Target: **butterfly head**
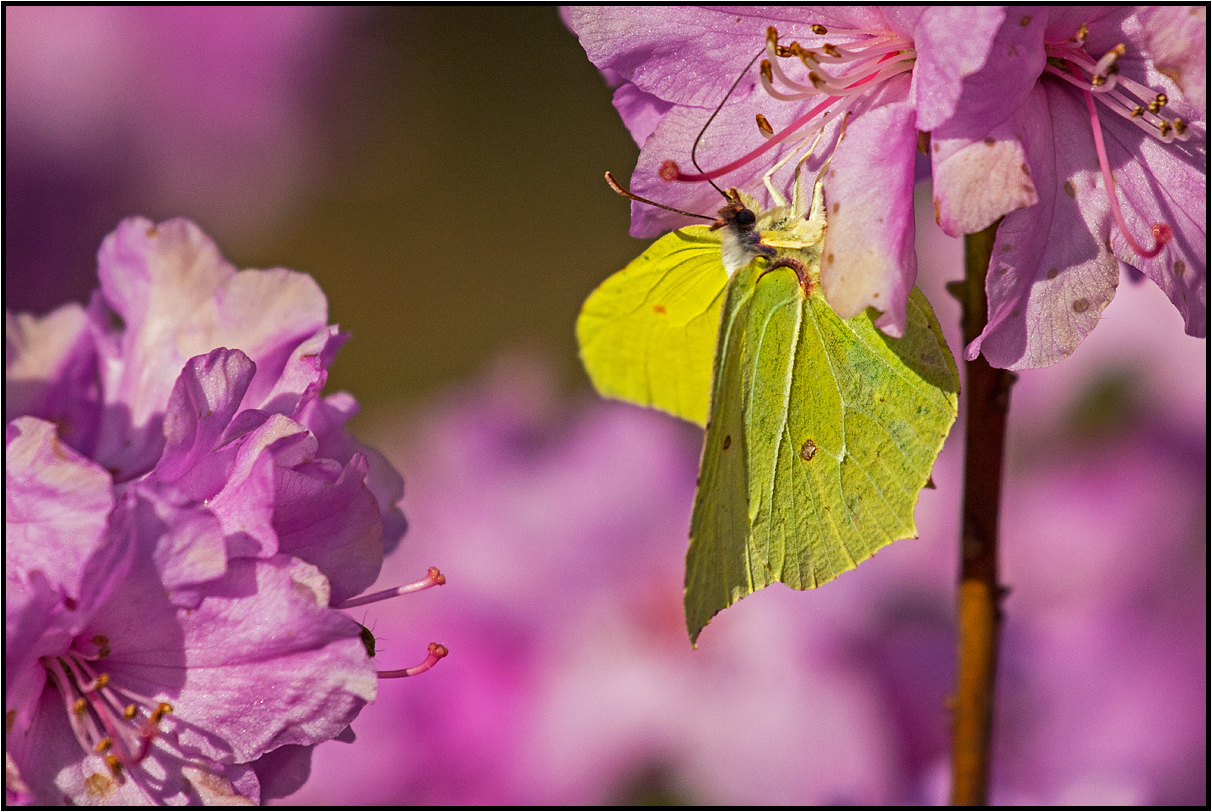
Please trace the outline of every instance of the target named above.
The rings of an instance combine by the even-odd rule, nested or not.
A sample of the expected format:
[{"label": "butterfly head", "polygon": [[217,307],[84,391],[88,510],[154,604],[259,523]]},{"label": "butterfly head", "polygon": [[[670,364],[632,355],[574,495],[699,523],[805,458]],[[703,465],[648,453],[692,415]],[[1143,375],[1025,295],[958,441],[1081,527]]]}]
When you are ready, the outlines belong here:
[{"label": "butterfly head", "polygon": [[759,256],[774,259],[777,255],[777,249],[762,242],[762,234],[758,230],[758,218],[750,202],[743,199],[737,189],[731,187],[725,194],[728,203],[719,210],[717,218],[709,228],[714,231],[721,231],[721,248],[723,264],[729,276]]}]

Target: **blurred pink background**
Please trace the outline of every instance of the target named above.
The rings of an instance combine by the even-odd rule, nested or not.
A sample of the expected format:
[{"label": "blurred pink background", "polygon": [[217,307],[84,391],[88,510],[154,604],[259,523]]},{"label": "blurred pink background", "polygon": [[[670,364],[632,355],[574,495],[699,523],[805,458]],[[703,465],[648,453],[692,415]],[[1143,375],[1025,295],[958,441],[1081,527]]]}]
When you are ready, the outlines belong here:
[{"label": "blurred pink background", "polygon": [[[314,274],[329,295],[332,317],[355,336],[336,363],[329,389],[349,389],[365,406],[354,428],[404,472],[410,533],[385,566],[381,587],[414,580],[435,564],[449,577],[447,586],[351,612],[375,632],[380,668],[412,666],[435,639],[452,652],[429,674],[385,682],[354,725],[357,741],[317,747],[310,780],[287,804],[923,804],[947,799],[947,699],[954,679],[953,604],[962,427],[956,426],[916,512],[921,538],[899,542],[817,592],[769,588],[716,617],[691,651],[681,617],[682,569],[701,433],[667,416],[597,399],[579,368],[571,329],[582,298],[644,247],[626,236],[627,206],[600,183],[604,169],[625,177],[637,151],[609,104],[610,94],[552,9],[6,8],[5,306],[41,312],[92,289],[99,240],[124,214],[195,218],[239,267],[287,266]],[[1004,804],[1207,804],[1207,343],[1183,336],[1181,320],[1157,288],[1125,279],[1099,327],[1070,360],[1022,375],[1012,394],[1003,526],[1004,580],[1010,585],[998,698],[992,801]],[[928,188],[918,187],[920,282],[958,352],[958,308],[942,287],[960,274],[961,247],[934,227]]]}]

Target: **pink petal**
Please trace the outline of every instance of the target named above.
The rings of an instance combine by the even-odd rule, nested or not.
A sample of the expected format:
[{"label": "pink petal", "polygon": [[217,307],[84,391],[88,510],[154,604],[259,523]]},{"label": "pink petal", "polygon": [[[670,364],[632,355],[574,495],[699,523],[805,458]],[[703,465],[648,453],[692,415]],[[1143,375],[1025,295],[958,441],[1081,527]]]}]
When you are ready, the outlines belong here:
[{"label": "pink petal", "polygon": [[5,313],[6,368],[5,373],[5,412],[8,417],[31,415],[57,423],[63,441],[87,455],[92,450],[101,413],[101,395],[97,386],[99,374],[96,350],[84,308],[71,302],[40,318],[26,313]]},{"label": "pink petal", "polygon": [[281,415],[269,415],[265,421],[252,432],[234,445],[236,452],[225,472],[225,479],[221,490],[213,494],[207,494],[208,506],[221,523],[225,535],[238,538],[237,554],[266,558],[279,551],[279,535],[273,524],[276,507],[276,467],[290,468],[316,456],[317,442],[303,426]]},{"label": "pink petal", "polygon": [[72,635],[62,594],[41,570],[23,572],[5,562],[5,613],[6,617],[4,658],[5,678],[6,732],[12,738],[21,738],[34,723],[39,698],[47,682],[46,670],[39,661],[41,656],[62,654],[70,645]]},{"label": "pink petal", "polygon": [[1146,9],[1145,40],[1157,70],[1172,79],[1193,106],[1199,111],[1201,118],[1206,116],[1207,52],[1207,6],[1167,6]]},{"label": "pink petal", "polygon": [[114,517],[118,532],[128,532],[138,536],[158,539],[152,555],[161,591],[167,600],[176,606],[194,607],[200,599],[200,586],[221,577],[227,571],[227,547],[221,525],[209,510],[195,503],[170,485],[145,480],[134,485]]},{"label": "pink petal", "polygon": [[268,411],[294,416],[301,407],[318,396],[327,381],[328,369],[332,364],[338,351],[350,339],[350,334],[341,332],[337,326],[327,326],[304,341],[292,350],[283,369],[272,381],[272,387],[268,392],[255,394],[256,400],[250,400],[249,405]]},{"label": "pink petal", "polygon": [[[729,9],[717,7],[628,7],[568,7],[561,12],[565,21],[578,36],[590,60],[601,69],[666,102],[711,110],[718,106],[746,65],[765,45],[767,28],[774,24],[787,39],[816,44],[821,41],[808,27],[814,22],[842,28],[886,28],[883,18],[876,8],[777,7]],[[740,84],[729,101],[746,99],[757,85],[754,73]]]},{"label": "pink petal", "polygon": [[917,127],[924,131],[930,131],[954,115],[967,84],[965,80],[985,66],[993,45],[994,38],[1008,13],[1002,8],[995,6],[973,7],[956,6],[934,7],[890,6],[882,10],[892,28],[912,39],[917,56],[914,72],[914,100],[918,116]]},{"label": "pink petal", "polygon": [[189,360],[182,371],[170,396],[164,417],[163,428],[166,440],[164,452],[155,470],[155,477],[170,483],[198,464],[217,447],[230,422],[236,413],[255,373],[255,366],[242,351],[219,348],[204,356],[198,356]]},{"label": "pink petal", "polygon": [[625,83],[614,92],[613,103],[638,146],[642,147],[664,116],[673,107],[672,103],[661,100],[656,96],[640,89],[635,84]]},{"label": "pink petal", "polygon": [[359,411],[356,400],[347,393],[339,392],[324,398],[310,401],[297,419],[314,434],[319,443],[317,456],[330,458],[344,465],[349,463],[356,454],[366,457],[369,466],[365,484],[374,496],[380,511],[385,555],[394,550],[407,528],[407,522],[399,506],[404,493],[404,479],[382,453],[360,442],[341,427]]},{"label": "pink petal", "polygon": [[281,551],[315,564],[325,573],[331,583],[333,601],[338,602],[357,595],[373,583],[380,570],[383,554],[383,534],[378,503],[365,485],[368,464],[366,458],[359,453],[342,469],[334,460],[316,460],[288,469],[280,467],[276,470],[277,495],[275,500],[274,527],[277,532]]},{"label": "pink petal", "polygon": [[311,744],[335,736],[348,725],[362,705],[375,697],[375,670],[361,643],[357,624],[326,606],[322,577],[313,566],[281,555],[268,561],[234,559],[227,573],[192,612],[170,607],[163,598],[147,593],[155,580],[148,571],[128,584],[122,596],[107,604],[84,634],[103,634],[110,639],[111,653],[106,662],[113,683],[171,702],[174,716],[187,723],[172,727],[177,745],[216,761],[249,761],[269,749],[286,744]]},{"label": "pink petal", "polygon": [[281,269],[238,272],[222,259],[214,243],[189,221],[173,220],[157,225],[143,218],[128,218],[103,242],[98,259],[104,299],[125,324],[120,333],[110,330],[104,303],[97,301],[92,309],[100,330],[110,332],[110,341],[101,345],[109,360],[104,381],[107,402],[127,413],[126,421],[109,426],[96,455],[99,459],[120,461],[134,474],[145,459],[134,460],[129,448],[148,445],[160,435],[156,422],[187,359],[221,347],[238,347],[251,358],[259,370],[247,394],[251,402],[259,402],[275,385],[295,346],[327,325],[326,299],[310,277]]},{"label": "pink petal", "polygon": [[102,543],[114,501],[111,475],[100,466],[59,441],[54,424],[31,417],[21,417],[9,423],[6,430],[5,495],[5,570],[25,574],[41,570],[67,597],[80,598],[81,580],[87,562]]},{"label": "pink petal", "polygon": [[[985,66],[962,81],[962,91],[954,106],[954,116],[931,129],[931,153],[938,223],[951,236],[980,231],[1005,214],[1025,206],[1034,205],[1038,200],[1021,142],[1021,128],[1014,126],[1012,117],[1035,84],[1044,65],[1043,30],[1048,16],[1025,8],[1012,11],[993,39]],[[921,120],[921,94],[925,84],[919,81],[919,127]]]},{"label": "pink petal", "polygon": [[892,336],[900,336],[905,323],[905,306],[916,277],[912,202],[916,139],[914,106],[903,100],[908,91],[908,77],[899,77],[889,82],[882,99],[892,99],[853,118],[834,154],[825,182],[825,200],[828,219],[821,266],[821,282],[825,297],[840,317],[850,318],[870,306],[885,312],[876,325]]},{"label": "pink petal", "polygon": [[1142,258],[1131,248],[1118,227],[1111,226],[1111,246],[1119,259],[1141,270],[1160,287],[1183,316],[1187,334],[1204,338],[1207,333],[1207,168],[1206,143],[1202,139],[1166,144],[1141,133],[1136,127],[1113,115],[1101,115],[1104,139],[1120,198],[1122,211],[1130,233],[1145,247],[1153,246],[1152,224],[1165,223],[1171,227],[1174,237],[1155,258]]},{"label": "pink petal", "polygon": [[1032,180],[1024,149],[1016,129],[1008,121],[991,129],[984,138],[977,140],[932,138],[934,191],[937,221],[945,233],[954,237],[983,230],[1000,217],[1018,209],[1036,204],[1039,198]]},{"label": "pink petal", "polygon": [[1098,322],[1102,309],[1111,301],[1118,281],[1118,264],[1111,253],[1094,235],[1107,234],[1110,220],[1109,208],[1097,165],[1085,107],[1066,87],[1048,83],[1037,86],[1017,116],[1039,198],[1037,205],[1009,213],[999,227],[986,285],[990,318],[983,333],[966,348],[966,357],[971,359],[981,352],[994,367],[1020,369],[1047,366],[1069,356]]}]

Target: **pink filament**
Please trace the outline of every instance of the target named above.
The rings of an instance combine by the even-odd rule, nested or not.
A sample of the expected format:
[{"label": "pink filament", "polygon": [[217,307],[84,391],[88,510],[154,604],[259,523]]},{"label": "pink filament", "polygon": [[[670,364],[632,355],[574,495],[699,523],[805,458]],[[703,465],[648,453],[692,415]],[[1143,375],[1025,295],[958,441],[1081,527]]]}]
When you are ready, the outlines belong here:
[{"label": "pink filament", "polygon": [[382,591],[365,596],[349,599],[333,605],[332,608],[341,609],[347,609],[418,591],[445,584],[446,580],[437,567],[430,567],[426,577],[411,584]]},{"label": "pink filament", "polygon": [[409,668],[389,671],[377,671],[378,678],[394,678],[415,676],[428,670],[449,653],[445,646],[435,642],[429,644],[427,656],[425,660],[417,665]]},{"label": "pink filament", "polygon": [[[674,161],[668,160],[662,163],[659,172],[660,177],[666,181],[675,180],[689,182],[701,182],[715,179],[731,172],[753,161],[795,132],[822,111],[840,100],[842,96],[829,96],[824,101],[768,139],[759,147],[742,157],[720,168],[700,174],[690,174],[682,173]],[[854,88],[873,80],[879,74],[878,70],[846,87]],[[880,63],[896,56],[895,52],[884,55]]]},{"label": "pink filament", "polygon": [[715,179],[747,164],[759,157],[809,121],[822,110],[843,98],[838,96],[830,96],[823,102],[768,139],[764,144],[742,157],[713,171],[700,174],[685,174],[678,169],[676,163],[669,161],[663,163],[660,170],[660,175],[663,179],[690,182],[701,182]]},{"label": "pink filament", "polygon": [[[1097,111],[1091,91],[1083,90],[1091,122],[1097,154],[1113,217],[1117,226],[1133,251],[1143,258],[1147,259],[1155,257],[1162,251],[1165,245],[1173,237],[1173,230],[1168,224],[1161,222],[1153,224],[1152,229],[1154,244],[1153,249],[1145,249],[1136,241],[1130,232],[1121,211],[1115,190],[1114,180],[1110,168]],[[1080,79],[1081,75],[1074,66],[1070,65],[1072,72]]]}]

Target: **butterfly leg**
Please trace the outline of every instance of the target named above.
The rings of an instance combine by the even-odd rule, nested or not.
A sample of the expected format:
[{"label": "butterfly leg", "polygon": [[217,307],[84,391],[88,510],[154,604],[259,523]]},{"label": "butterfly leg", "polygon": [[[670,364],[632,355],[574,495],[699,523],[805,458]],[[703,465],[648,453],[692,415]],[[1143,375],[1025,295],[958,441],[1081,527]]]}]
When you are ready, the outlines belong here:
[{"label": "butterfly leg", "polygon": [[804,264],[798,260],[791,257],[783,256],[777,258],[772,262],[759,275],[755,283],[768,273],[777,269],[785,267],[791,268],[796,273],[805,296],[809,295],[811,288],[811,282],[808,276]]},{"label": "butterfly leg", "polygon": [[[811,157],[819,141],[823,134],[823,130],[808,136],[802,140],[782,158],[772,166],[770,170],[763,176],[763,182],[770,194],[775,207],[782,207],[786,205],[786,200],[773,184],[772,177],[777,172],[792,158],[796,156],[803,147],[812,139],[812,143],[801,157],[796,169],[796,177],[798,181],[799,167]],[[795,200],[799,200],[799,189],[796,185],[793,189],[793,196]]]}]

